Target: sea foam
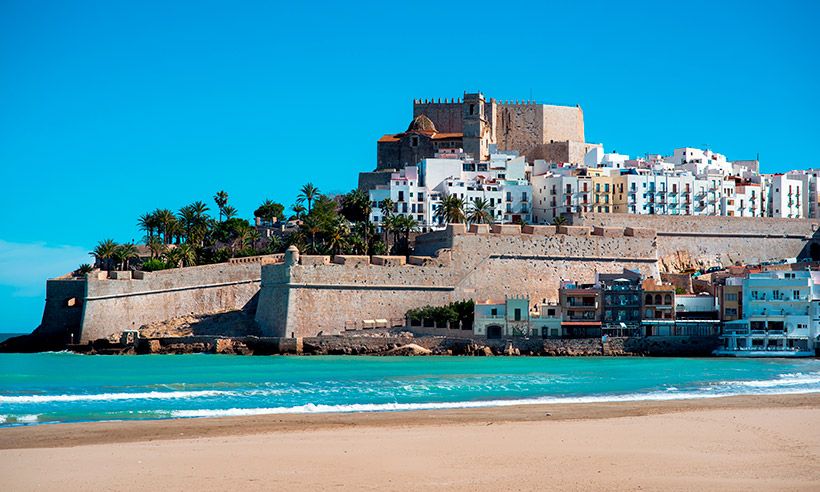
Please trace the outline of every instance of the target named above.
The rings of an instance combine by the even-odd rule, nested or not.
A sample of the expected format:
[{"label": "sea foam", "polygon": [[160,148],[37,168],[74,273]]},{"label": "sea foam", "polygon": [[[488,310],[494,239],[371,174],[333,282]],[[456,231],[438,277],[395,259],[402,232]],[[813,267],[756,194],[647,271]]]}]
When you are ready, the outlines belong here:
[{"label": "sea foam", "polygon": [[26,395],[0,396],[0,403],[15,404],[32,404],[62,402],[99,401],[139,400],[148,399],[158,400],[179,399],[184,399],[221,396],[232,396],[238,394],[231,391],[207,390],[200,391],[184,391],[162,392],[157,391],[134,393],[125,393],[78,394],[72,395],[67,394],[55,395]]}]

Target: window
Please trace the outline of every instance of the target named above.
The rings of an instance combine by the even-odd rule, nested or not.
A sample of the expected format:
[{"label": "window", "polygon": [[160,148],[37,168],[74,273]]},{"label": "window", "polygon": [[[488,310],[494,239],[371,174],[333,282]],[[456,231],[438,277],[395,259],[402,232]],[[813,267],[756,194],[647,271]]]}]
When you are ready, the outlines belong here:
[{"label": "window", "polygon": [[498,311],[497,308],[492,308],[491,311],[491,316],[496,316],[498,315]]},{"label": "window", "polygon": [[792,298],[795,300],[799,300],[801,296],[800,297],[800,292],[799,290],[795,290],[794,289]]},{"label": "window", "polygon": [[399,191],[398,194],[398,200],[399,202],[404,201],[404,193],[403,191]]},{"label": "window", "polygon": [[547,310],[547,315],[550,316],[555,316],[556,312],[557,311],[553,308],[551,308]]},{"label": "window", "polygon": [[738,297],[736,293],[729,293],[724,297],[726,297],[726,301],[737,301],[738,299]]},{"label": "window", "polygon": [[470,104],[469,107],[469,115],[474,115],[475,113],[475,104]]},{"label": "window", "polygon": [[730,317],[735,317],[738,315],[737,310],[736,308],[726,308],[725,311],[725,316]]},{"label": "window", "polygon": [[514,313],[514,320],[516,321],[520,321],[521,319],[521,309],[519,308],[515,308]]},{"label": "window", "polygon": [[411,147],[417,147],[419,144],[419,140],[417,136],[412,136],[411,139],[410,143]]}]

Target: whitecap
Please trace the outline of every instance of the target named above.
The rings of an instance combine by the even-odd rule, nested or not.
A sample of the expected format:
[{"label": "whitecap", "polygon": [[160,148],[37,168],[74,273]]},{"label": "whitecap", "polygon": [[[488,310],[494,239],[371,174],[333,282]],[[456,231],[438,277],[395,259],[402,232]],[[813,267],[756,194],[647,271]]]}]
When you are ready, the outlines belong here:
[{"label": "whitecap", "polygon": [[219,396],[233,396],[238,393],[228,391],[206,390],[200,391],[184,391],[162,392],[157,391],[136,393],[118,393],[84,394],[38,395],[26,395],[0,396],[0,403],[13,404],[33,404],[59,402],[96,401],[111,401],[130,400],[153,399],[186,399]]}]

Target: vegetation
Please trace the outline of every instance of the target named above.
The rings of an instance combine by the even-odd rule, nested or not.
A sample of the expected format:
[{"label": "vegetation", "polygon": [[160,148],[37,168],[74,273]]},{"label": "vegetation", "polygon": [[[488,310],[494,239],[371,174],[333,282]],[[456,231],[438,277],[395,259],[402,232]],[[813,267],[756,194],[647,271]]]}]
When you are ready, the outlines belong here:
[{"label": "vegetation", "polygon": [[176,213],[170,209],[158,208],[139,217],[136,224],[144,234],[144,247],[129,243],[120,245],[112,239],[101,240],[91,253],[95,259],[95,266],[104,270],[137,268],[149,271],[222,262],[234,257],[281,253],[292,243],[306,254],[387,254],[387,240],[393,235],[394,253],[409,254],[409,237],[418,225],[412,218],[392,214],[392,203],[383,204],[391,208],[390,221],[385,227],[383,237],[370,220],[371,204],[368,194],[359,190],[337,197],[326,196],[310,182],[301,187],[293,207],[290,226],[286,229],[273,227],[286,220],[285,206],[267,198],[253,211],[261,228],[238,216],[237,209],[231,205],[227,191],[219,191],[213,195],[216,217],[210,216],[211,209],[204,201],[196,201],[182,207]]},{"label": "vegetation", "polygon": [[408,310],[406,315],[412,322],[420,322],[424,320],[433,320],[436,324],[441,325],[449,322],[453,325],[460,322],[465,326],[472,326],[474,318],[474,301],[470,300],[464,300],[455,302],[442,306],[427,306],[420,308]]},{"label": "vegetation", "polygon": [[563,216],[557,216],[553,219],[552,223],[553,225],[558,226],[563,225],[567,223],[567,219]]}]

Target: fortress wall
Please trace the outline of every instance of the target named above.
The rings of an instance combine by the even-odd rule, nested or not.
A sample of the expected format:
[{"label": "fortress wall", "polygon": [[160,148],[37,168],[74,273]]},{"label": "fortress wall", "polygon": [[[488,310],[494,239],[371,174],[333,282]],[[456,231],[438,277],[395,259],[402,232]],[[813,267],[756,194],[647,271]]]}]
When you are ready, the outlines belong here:
[{"label": "fortress wall", "polygon": [[[432,305],[441,305],[464,299],[503,299],[504,295],[526,294],[535,300],[558,300],[557,291],[562,278],[593,282],[596,272],[620,272],[623,267],[637,269],[649,276],[658,276],[653,238],[606,238],[598,236],[552,236],[449,233],[452,248],[425,265],[321,264],[316,263],[271,265],[263,267],[262,289],[256,318],[266,336],[309,336],[338,333],[367,319],[402,319],[408,309]],[[439,244],[447,242],[439,237]]]},{"label": "fortress wall", "polygon": [[682,216],[660,216],[621,214],[587,214],[572,221],[577,224],[623,227],[627,226],[656,229],[657,233],[657,246],[661,271],[676,271],[719,264],[730,265],[736,262],[751,264],[791,257],[802,257],[810,255],[810,246],[814,243],[819,221],[810,219],[787,219],[754,217]]},{"label": "fortress wall", "polygon": [[659,234],[676,232],[681,233],[721,233],[732,234],[789,235],[812,236],[818,229],[819,219],[796,219],[761,217],[687,216],[647,215],[640,215],[621,213],[587,213],[582,217],[573,219],[574,224],[592,226],[637,227],[655,229]]},{"label": "fortress wall", "polygon": [[203,315],[245,308],[259,291],[261,269],[260,262],[247,263],[226,263],[142,273],[143,278],[121,279],[104,279],[88,278],[84,304],[81,341],[85,341],[117,335],[124,330],[135,330],[145,324],[187,315]]},{"label": "fortress wall", "polygon": [[544,134],[544,143],[552,141],[562,141],[585,142],[583,112],[580,107],[561,106],[551,105],[541,105],[542,127]]},{"label": "fortress wall", "polygon": [[57,278],[47,280],[46,289],[46,300],[41,325],[36,329],[36,334],[52,337],[57,341],[69,343],[73,340],[79,340],[82,322],[83,306],[83,301],[85,297],[86,285],[85,279],[79,278]]},{"label": "fortress wall", "polygon": [[502,103],[496,105],[496,139],[499,149],[506,150],[517,150],[523,152],[532,147],[544,143],[544,126],[543,105],[533,104],[516,104]]},{"label": "fortress wall", "polygon": [[427,116],[434,124],[438,132],[449,133],[463,133],[463,103],[459,100],[452,100],[452,102],[414,101],[413,118],[423,114]]}]

